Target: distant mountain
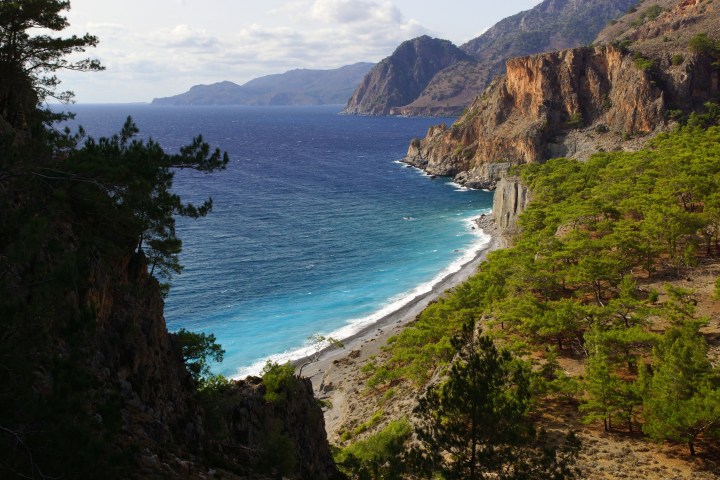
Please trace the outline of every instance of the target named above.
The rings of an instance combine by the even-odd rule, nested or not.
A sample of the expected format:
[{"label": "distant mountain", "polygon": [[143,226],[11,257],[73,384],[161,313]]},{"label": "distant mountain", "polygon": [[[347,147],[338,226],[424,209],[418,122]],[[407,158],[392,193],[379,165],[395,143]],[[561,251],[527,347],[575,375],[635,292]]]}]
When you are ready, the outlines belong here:
[{"label": "distant mountain", "polygon": [[[404,88],[401,81],[393,77],[409,74],[398,70],[389,70],[383,66],[383,62],[393,59],[397,52],[380,63],[366,77],[348,102],[344,113],[365,114],[427,115],[457,115],[481,93],[494,77],[504,72],[505,62],[514,57],[585,45],[589,44],[608,22],[621,16],[638,4],[639,0],[545,0],[532,9],[507,18],[499,22],[479,37],[468,42],[459,48],[466,56],[465,60],[452,62],[435,73],[425,87],[416,95],[413,90]],[[399,86],[393,102],[385,98],[386,85]],[[382,103],[386,107],[380,111],[372,106]],[[414,62],[421,64],[427,59],[419,57]]]},{"label": "distant mountain", "polygon": [[436,39],[426,36],[422,36],[401,44],[390,57],[385,58],[366,75],[345,108],[344,113],[357,114],[386,115],[392,107],[408,104],[420,95],[437,73],[448,67],[461,62],[473,62],[472,58],[449,41]]},{"label": "distant mountain", "polygon": [[320,70],[298,69],[281,74],[270,75],[258,78],[241,85],[228,81],[207,85],[195,85],[188,92],[174,96],[154,99],[151,104],[158,105],[249,105],[256,106],[279,105],[308,105],[341,104],[345,102],[366,74],[374,65],[370,63],[358,63],[331,70]]}]

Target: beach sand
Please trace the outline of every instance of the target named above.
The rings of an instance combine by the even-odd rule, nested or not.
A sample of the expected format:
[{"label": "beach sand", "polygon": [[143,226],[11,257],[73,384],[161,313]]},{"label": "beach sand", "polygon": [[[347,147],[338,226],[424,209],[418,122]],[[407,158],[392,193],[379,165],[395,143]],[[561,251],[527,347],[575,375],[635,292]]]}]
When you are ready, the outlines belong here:
[{"label": "beach sand", "polygon": [[[406,325],[412,321],[432,302],[437,300],[448,290],[462,283],[476,272],[479,265],[489,252],[501,247],[503,241],[490,215],[483,215],[476,219],[477,228],[481,228],[483,232],[491,237],[489,243],[469,262],[458,271],[449,275],[436,284],[431,291],[418,296],[401,308],[387,315],[374,324],[346,339],[342,339],[345,348],[323,351],[318,361],[305,366],[303,370],[303,377],[311,379],[316,397],[322,400],[329,400],[332,407],[325,411],[326,428],[331,442],[336,436],[338,430],[346,420],[348,409],[356,409],[348,397],[355,394],[363,382],[360,370],[372,357],[381,357],[383,353],[382,348],[390,337],[398,334]],[[302,365],[308,359],[301,359],[294,362],[296,366]]]}]

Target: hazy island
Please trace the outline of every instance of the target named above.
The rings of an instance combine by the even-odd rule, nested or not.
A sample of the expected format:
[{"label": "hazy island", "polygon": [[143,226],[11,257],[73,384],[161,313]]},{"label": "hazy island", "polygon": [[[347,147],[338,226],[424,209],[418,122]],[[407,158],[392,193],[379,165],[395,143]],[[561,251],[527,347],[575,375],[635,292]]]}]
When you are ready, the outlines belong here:
[{"label": "hazy island", "polygon": [[330,70],[295,69],[284,73],[260,77],[241,85],[228,81],[207,85],[195,85],[188,92],[174,96],[153,99],[152,105],[232,105],[265,106],[344,104],[365,75],[375,65],[370,63],[358,63]]}]

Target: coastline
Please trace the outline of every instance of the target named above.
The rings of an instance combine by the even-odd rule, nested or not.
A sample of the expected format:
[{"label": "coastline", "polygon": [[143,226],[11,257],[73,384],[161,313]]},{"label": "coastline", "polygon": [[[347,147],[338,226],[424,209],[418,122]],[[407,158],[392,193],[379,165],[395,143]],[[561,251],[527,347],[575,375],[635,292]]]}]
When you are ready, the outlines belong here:
[{"label": "coastline", "polygon": [[[486,245],[478,251],[473,259],[466,263],[456,272],[449,274],[433,286],[429,292],[419,295],[402,307],[384,316],[376,322],[342,341],[345,347],[341,349],[326,349],[321,352],[318,361],[305,366],[303,370],[303,377],[311,380],[316,397],[330,402],[333,406],[325,412],[327,433],[332,434],[342,422],[346,406],[345,395],[352,394],[353,387],[357,387],[360,364],[381,353],[389,338],[397,334],[410,323],[431,303],[435,301],[449,290],[462,283],[475,273],[478,267],[485,259],[488,253],[502,247],[503,241],[495,224],[491,214],[484,214],[474,220],[476,226],[491,238]],[[308,360],[308,356],[293,362],[297,369]]]}]

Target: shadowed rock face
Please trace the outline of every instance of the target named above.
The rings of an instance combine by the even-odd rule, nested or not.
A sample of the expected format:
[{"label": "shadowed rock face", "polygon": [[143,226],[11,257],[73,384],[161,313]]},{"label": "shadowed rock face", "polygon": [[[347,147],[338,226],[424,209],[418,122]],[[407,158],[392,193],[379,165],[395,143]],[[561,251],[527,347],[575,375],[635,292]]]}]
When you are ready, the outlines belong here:
[{"label": "shadowed rock face", "polygon": [[447,40],[434,39],[428,36],[422,36],[401,44],[391,56],[381,61],[367,74],[348,102],[343,112],[349,114],[382,115],[389,114],[392,108],[408,104],[420,94],[437,73],[447,67],[463,61],[472,61],[471,57]]},{"label": "shadowed rock face", "polygon": [[[32,399],[4,414],[5,428],[16,428],[34,456],[10,447],[7,435],[0,437],[0,445],[5,446],[3,459],[68,478],[95,478],[100,467],[104,478],[248,478],[266,478],[256,472],[271,473],[274,466],[262,461],[266,457],[290,461],[289,478],[338,479],[326,435],[322,411],[307,380],[296,379],[288,388],[287,399],[280,405],[264,401],[265,386],[259,378],[229,383],[213,404],[203,402],[183,360],[181,347],[168,332],[163,314],[164,304],[157,280],[148,275],[147,260],[141,252],[123,256],[112,263],[92,259],[75,284],[57,285],[51,292],[58,297],[37,299],[39,286],[23,281],[38,274],[37,262],[18,265],[14,272],[18,281],[8,285],[19,305],[47,301],[38,319],[3,319],[3,373],[15,377],[14,373],[27,371],[28,382],[4,383],[15,398]],[[78,438],[57,437],[63,431],[79,432],[92,440],[92,455],[62,465],[45,459],[45,444],[54,451],[78,444]],[[67,246],[63,252],[78,250],[82,240],[67,223],[59,222],[51,240]],[[60,262],[53,252],[41,251],[44,267]],[[0,478],[8,472],[4,463],[0,467]],[[21,425],[34,425],[33,431],[22,430]],[[7,362],[10,355],[23,361]],[[52,405],[63,405],[59,411],[52,410]],[[216,432],[228,432],[223,438]],[[50,406],[35,408],[34,404]]]}]

